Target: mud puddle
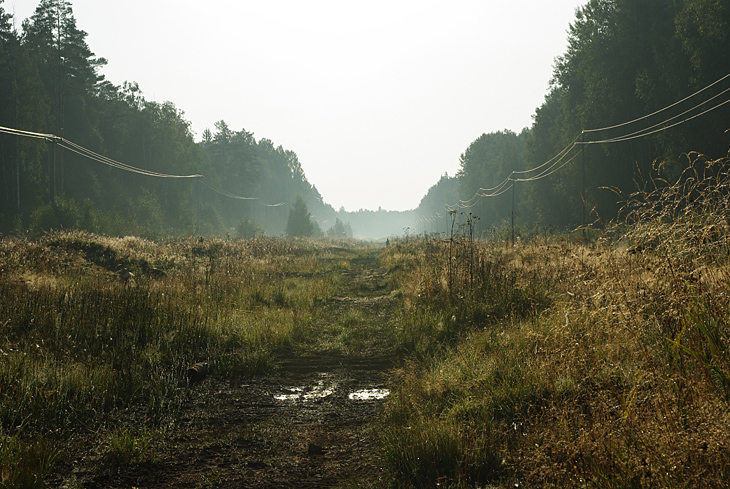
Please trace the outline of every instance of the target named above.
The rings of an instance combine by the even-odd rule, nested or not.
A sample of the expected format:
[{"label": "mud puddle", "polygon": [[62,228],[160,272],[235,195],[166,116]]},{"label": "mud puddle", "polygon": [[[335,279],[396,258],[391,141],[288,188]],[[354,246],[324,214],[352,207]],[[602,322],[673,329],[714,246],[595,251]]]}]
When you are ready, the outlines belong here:
[{"label": "mud puddle", "polygon": [[329,355],[291,356],[278,359],[279,369],[270,375],[235,384],[212,375],[191,389],[189,404],[185,406],[168,444],[153,462],[128,466],[113,474],[95,474],[91,471],[79,481],[86,487],[220,487],[235,488],[334,487],[346,481],[371,481],[377,487],[377,438],[370,423],[380,412],[387,401],[389,390],[387,372],[394,365],[391,357],[351,358]]},{"label": "mud puddle", "polygon": [[[392,365],[392,360],[386,357],[363,359],[355,359],[343,357],[309,358],[298,357],[281,361],[287,386],[273,396],[274,400],[282,402],[315,402],[330,398],[337,399],[342,398],[352,401],[375,401],[385,399],[390,392],[386,385],[384,374]],[[292,381],[300,383],[292,385]]]}]

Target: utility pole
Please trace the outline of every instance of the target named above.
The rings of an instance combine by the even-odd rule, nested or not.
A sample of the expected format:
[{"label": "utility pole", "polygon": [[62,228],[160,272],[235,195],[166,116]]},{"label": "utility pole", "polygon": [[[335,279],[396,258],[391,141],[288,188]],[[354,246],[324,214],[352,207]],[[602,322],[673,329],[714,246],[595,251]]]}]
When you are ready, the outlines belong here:
[{"label": "utility pole", "polygon": [[512,206],[511,221],[512,219],[511,225],[512,229],[511,230],[511,243],[514,248],[515,240],[515,185],[516,181],[512,181]]},{"label": "utility pole", "polygon": [[196,183],[196,229],[199,233],[200,229],[200,216],[201,194],[202,191],[201,186],[201,181],[202,175],[198,175],[195,179]]},{"label": "utility pole", "polygon": [[[15,127],[20,129],[19,120],[19,96],[18,87],[17,68],[18,64],[17,47],[18,43],[17,30],[15,27],[15,17],[13,17],[14,28],[13,33],[13,87],[15,94]],[[20,178],[20,136],[15,136],[16,148],[15,154],[16,164],[16,199],[18,212],[21,207]]]},{"label": "utility pole", "polygon": [[46,140],[49,145],[53,145],[48,150],[48,172],[49,198],[51,206],[55,208],[56,203],[55,180],[57,138],[53,137]]},{"label": "utility pole", "polygon": [[581,136],[581,148],[582,170],[582,186],[581,190],[582,212],[582,230],[583,238],[587,237],[586,236],[586,208],[585,185],[585,150],[584,135],[584,131],[582,131]]}]

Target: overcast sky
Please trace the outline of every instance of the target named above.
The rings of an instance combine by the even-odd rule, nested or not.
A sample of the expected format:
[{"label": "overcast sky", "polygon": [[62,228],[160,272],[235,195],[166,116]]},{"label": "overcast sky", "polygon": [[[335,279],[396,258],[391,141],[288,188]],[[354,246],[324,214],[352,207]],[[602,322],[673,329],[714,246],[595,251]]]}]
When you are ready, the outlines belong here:
[{"label": "overcast sky", "polygon": [[[565,53],[568,26],[575,19],[575,9],[586,2],[577,0],[374,0],[356,2],[341,0],[71,0],[78,27],[88,33],[87,42],[95,55],[109,60],[103,72],[112,83],[138,82],[147,100],[172,101],[190,121],[197,140],[220,119],[235,131],[244,129],[296,153],[309,180],[334,208],[406,210],[415,208],[428,189],[446,172],[453,176],[459,168],[459,155],[481,134],[506,129],[518,132],[532,124],[532,116],[546,95],[555,58]],[[16,15],[18,25],[33,14],[39,0],[5,0],[4,9]]]}]

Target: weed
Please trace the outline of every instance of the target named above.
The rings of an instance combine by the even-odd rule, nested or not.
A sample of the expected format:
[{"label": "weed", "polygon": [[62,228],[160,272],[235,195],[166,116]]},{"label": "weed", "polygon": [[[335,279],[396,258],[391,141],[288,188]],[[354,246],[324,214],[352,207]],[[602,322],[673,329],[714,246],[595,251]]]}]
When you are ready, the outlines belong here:
[{"label": "weed", "polygon": [[13,436],[1,435],[0,440],[0,487],[31,489],[46,487],[45,482],[59,457],[59,452],[44,441],[37,439],[23,440],[17,435]]},{"label": "weed", "polygon": [[116,467],[127,465],[134,459],[142,460],[152,458],[152,453],[151,449],[152,435],[146,429],[138,433],[131,429],[119,427],[108,436],[107,445],[103,453],[104,462],[109,466]]}]

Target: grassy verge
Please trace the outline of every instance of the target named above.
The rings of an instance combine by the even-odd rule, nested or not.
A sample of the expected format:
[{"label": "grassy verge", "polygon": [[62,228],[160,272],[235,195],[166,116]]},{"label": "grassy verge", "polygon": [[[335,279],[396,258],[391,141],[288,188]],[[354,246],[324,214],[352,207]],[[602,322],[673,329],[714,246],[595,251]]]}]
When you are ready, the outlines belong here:
[{"label": "grassy verge", "polygon": [[481,487],[488,485],[531,487],[727,487],[730,477],[729,435],[730,331],[727,319],[730,305],[727,230],[727,159],[710,162],[697,157],[675,183],[658,182],[658,187],[638,193],[626,206],[628,218],[593,243],[564,240],[538,241],[512,248],[487,242],[414,241],[395,243],[383,258],[395,272],[406,303],[400,344],[412,353],[413,362],[398,372],[397,387],[382,419],[384,461],[394,487]]}]

